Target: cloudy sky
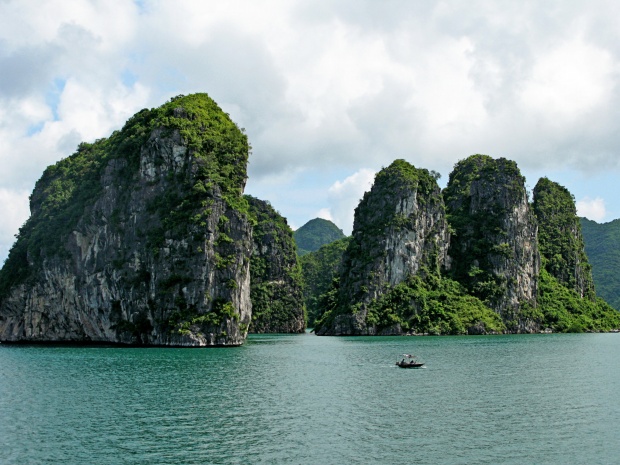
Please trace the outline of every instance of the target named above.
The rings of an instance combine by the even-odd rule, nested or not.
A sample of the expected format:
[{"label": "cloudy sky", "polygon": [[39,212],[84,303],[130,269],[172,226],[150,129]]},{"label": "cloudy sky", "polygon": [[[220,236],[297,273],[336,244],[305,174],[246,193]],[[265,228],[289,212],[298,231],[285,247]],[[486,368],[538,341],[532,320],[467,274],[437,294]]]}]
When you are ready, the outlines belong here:
[{"label": "cloudy sky", "polygon": [[620,179],[620,15],[615,1],[521,1],[517,2],[404,0],[99,0],[0,0],[0,260],[4,260],[18,229],[29,215],[28,196],[45,167],[73,153],[79,142],[105,137],[140,109],[159,106],[177,94],[207,92],[248,133],[253,149],[246,192],[270,201],[295,228],[318,216],[331,219],[348,234],[351,230],[353,209],[370,184],[376,171],[398,158],[441,173],[444,184],[455,162],[476,152],[516,160],[532,189],[543,174],[565,186],[574,194],[580,214],[603,223],[620,217],[618,186]]}]

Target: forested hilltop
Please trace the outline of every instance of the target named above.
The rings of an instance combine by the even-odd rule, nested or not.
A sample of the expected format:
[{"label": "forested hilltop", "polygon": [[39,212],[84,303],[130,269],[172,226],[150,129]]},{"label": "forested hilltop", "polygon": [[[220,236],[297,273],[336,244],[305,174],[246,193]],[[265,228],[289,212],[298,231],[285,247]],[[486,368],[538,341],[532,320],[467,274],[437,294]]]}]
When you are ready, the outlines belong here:
[{"label": "forested hilltop", "polygon": [[604,331],[620,327],[620,314],[601,299],[596,297],[573,197],[565,188],[545,178],[535,186],[533,203],[528,202],[524,179],[514,161],[476,154],[457,163],[445,189],[441,191],[432,172],[414,167],[402,159],[377,173],[371,192],[366,193],[356,210],[353,233],[329,289],[316,298],[321,304],[315,328],[318,335],[393,334],[481,334],[507,332],[568,331]]},{"label": "forested hilltop", "polygon": [[309,221],[294,232],[294,238],[296,242],[298,250],[298,254],[302,256],[308,253],[316,251],[322,246],[345,237],[343,231],[336,226],[333,222],[320,218],[316,218]]},{"label": "forested hilltop", "polygon": [[[292,233],[281,217],[261,201],[244,197],[249,151],[247,136],[206,93],[177,97],[158,108],[141,110],[108,138],[81,144],[74,154],[46,169],[31,195],[31,216],[21,229],[0,274],[0,340],[7,342],[94,342],[182,346],[242,345],[252,322],[255,331],[303,331],[303,305],[296,253]],[[252,295],[257,301],[257,317],[252,319]]]}]

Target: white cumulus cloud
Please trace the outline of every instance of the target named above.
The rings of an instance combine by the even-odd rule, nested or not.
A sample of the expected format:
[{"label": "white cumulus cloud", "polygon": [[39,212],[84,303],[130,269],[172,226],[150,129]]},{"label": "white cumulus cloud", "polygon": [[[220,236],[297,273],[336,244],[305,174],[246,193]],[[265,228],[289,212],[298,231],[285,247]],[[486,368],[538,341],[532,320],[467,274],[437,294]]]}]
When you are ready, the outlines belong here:
[{"label": "white cumulus cloud", "polygon": [[29,192],[25,191],[21,191],[9,190],[4,188],[0,188],[0,204],[2,207],[2,220],[0,223],[0,257],[4,260],[7,256],[10,248],[15,240],[14,236],[19,229],[29,216]]},{"label": "white cumulus cloud", "polygon": [[318,211],[317,213],[317,217],[323,219],[334,222],[334,218],[332,217],[331,210],[328,208],[324,208]]},{"label": "white cumulus cloud", "polygon": [[606,215],[606,208],[604,199],[598,197],[593,199],[586,197],[581,200],[576,202],[577,212],[580,217],[585,217],[591,220],[599,222],[605,219]]},{"label": "white cumulus cloud", "polygon": [[337,181],[328,189],[328,198],[329,208],[322,209],[318,214],[319,217],[332,221],[344,231],[347,235],[351,233],[353,224],[354,211],[366,191],[369,191],[372,186],[374,180],[375,172],[369,169],[362,169],[342,181]]},{"label": "white cumulus cloud", "polygon": [[[349,232],[354,209],[363,192],[362,167],[378,169],[401,157],[410,160],[418,167],[436,170],[447,176],[456,161],[476,152],[515,160],[523,170],[589,173],[590,180],[580,197],[607,198],[609,216],[620,211],[617,197],[601,190],[602,177],[620,173],[620,19],[614,1],[571,2],[526,0],[513,4],[482,0],[471,2],[344,0],[323,3],[310,0],[150,1],[98,0],[0,0],[0,187],[18,196],[31,189],[46,167],[71,154],[79,142],[105,137],[141,108],[159,106],[175,95],[206,91],[247,133],[254,150],[250,159],[248,193],[270,200],[292,224],[302,225],[319,211]],[[7,217],[10,208],[0,205],[0,216]],[[590,199],[589,208],[596,213],[596,202]],[[342,173],[357,173],[352,181]],[[11,244],[0,243],[2,251]]]}]

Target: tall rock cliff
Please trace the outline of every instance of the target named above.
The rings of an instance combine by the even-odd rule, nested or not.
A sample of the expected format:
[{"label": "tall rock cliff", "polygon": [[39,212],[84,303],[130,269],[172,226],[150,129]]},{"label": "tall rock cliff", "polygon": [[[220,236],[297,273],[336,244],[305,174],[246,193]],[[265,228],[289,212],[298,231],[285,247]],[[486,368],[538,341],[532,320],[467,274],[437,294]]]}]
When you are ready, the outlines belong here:
[{"label": "tall rock cliff", "polygon": [[251,276],[252,321],[250,327],[251,333],[300,333],[305,331],[305,321],[301,269],[299,265],[292,231],[283,217],[273,209],[269,203],[246,195],[250,207],[249,212],[254,223],[253,232],[253,249],[250,268]]},{"label": "tall rock cliff", "polygon": [[451,276],[465,286],[471,294],[483,300],[500,315],[504,321],[518,322],[521,306],[525,303],[536,306],[537,278],[540,267],[540,261],[537,243],[537,224],[528,202],[524,179],[515,162],[503,158],[495,159],[485,155],[474,155],[456,164],[443,193],[450,224],[454,231],[449,252],[453,260]]},{"label": "tall rock cliff", "polygon": [[[595,298],[578,228],[572,196],[553,183],[543,179],[536,188],[534,208],[528,203],[524,180],[515,162],[476,154],[457,163],[441,196],[434,178],[425,170],[418,170],[400,159],[378,174],[372,190],[366,194],[356,210],[353,235],[340,263],[341,273],[320,296],[310,296],[320,310],[314,330],[320,335],[389,334],[474,334],[534,332],[544,329],[560,332],[609,330],[620,326],[620,314],[603,301]],[[309,272],[306,278],[312,282],[320,282]],[[539,239],[535,209],[541,223]]]},{"label": "tall rock cliff", "polygon": [[569,289],[574,289],[580,297],[595,298],[591,267],[585,252],[585,246],[573,196],[566,188],[546,178],[541,178],[535,187],[533,193],[533,208],[539,224],[538,238],[540,251],[546,270],[562,284]]},{"label": "tall rock cliff", "polygon": [[537,301],[538,305],[531,313],[533,319],[539,322],[541,327],[561,332],[606,331],[620,328],[620,313],[602,299],[596,296],[591,270],[585,250],[580,221],[576,214],[574,198],[566,188],[545,178],[541,178],[534,189],[533,208],[539,221],[539,234],[538,238],[542,262],[542,267],[540,271]]},{"label": "tall rock cliff", "polygon": [[[366,193],[355,211],[353,234],[344,256],[336,307],[318,330],[317,334],[377,334],[377,327],[367,324],[368,305],[388,290],[423,269],[433,272],[449,265],[448,255],[449,233],[440,189],[436,181],[427,170],[416,168],[404,160],[397,160],[378,173],[371,191]],[[385,333],[400,333],[401,329],[396,327],[383,329]]]},{"label": "tall rock cliff", "polygon": [[143,110],[130,119],[121,130],[92,144],[82,143],[76,153],[48,168],[37,183],[31,198],[31,217],[23,227],[0,274],[0,341],[102,342],[189,346],[238,345],[244,342],[251,318],[250,285],[251,227],[246,217],[247,203],[241,195],[245,185],[248,148],[247,137],[206,94],[178,97],[157,109]]}]

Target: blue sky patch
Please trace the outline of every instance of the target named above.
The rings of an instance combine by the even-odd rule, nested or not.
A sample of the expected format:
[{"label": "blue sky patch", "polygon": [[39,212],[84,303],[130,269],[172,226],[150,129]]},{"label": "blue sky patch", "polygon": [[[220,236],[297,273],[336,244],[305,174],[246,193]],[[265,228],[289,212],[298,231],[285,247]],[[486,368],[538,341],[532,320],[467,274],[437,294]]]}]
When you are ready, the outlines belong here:
[{"label": "blue sky patch", "polygon": [[137,7],[140,13],[143,14],[147,12],[147,7],[146,5],[147,1],[145,0],[134,0],[134,3]]},{"label": "blue sky patch", "polygon": [[27,129],[26,135],[29,137],[41,132],[46,122],[42,121],[37,123],[30,125]]},{"label": "blue sky patch", "polygon": [[52,112],[53,116],[53,121],[59,121],[58,108],[60,102],[60,98],[65,87],[66,83],[66,79],[60,78],[55,78],[46,94],[45,99],[46,103],[50,108]]},{"label": "blue sky patch", "polygon": [[121,80],[124,86],[128,87],[129,88],[133,87],[136,82],[138,81],[138,77],[131,71],[130,70],[125,68],[122,72],[121,75]]}]

